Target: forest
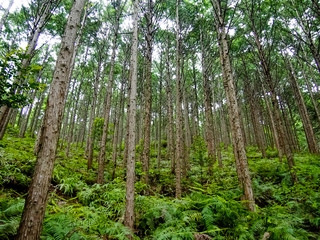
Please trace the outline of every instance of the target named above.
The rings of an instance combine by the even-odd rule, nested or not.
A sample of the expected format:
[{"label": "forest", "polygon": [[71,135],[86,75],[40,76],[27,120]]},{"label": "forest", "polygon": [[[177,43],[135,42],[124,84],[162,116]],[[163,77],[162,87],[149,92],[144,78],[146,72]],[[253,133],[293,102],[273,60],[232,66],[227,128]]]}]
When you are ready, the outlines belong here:
[{"label": "forest", "polygon": [[320,119],[320,2],[315,0],[27,0],[0,1],[0,239],[7,240],[83,240],[87,239],[150,240],[295,240],[320,239],[320,157],[319,153]]}]

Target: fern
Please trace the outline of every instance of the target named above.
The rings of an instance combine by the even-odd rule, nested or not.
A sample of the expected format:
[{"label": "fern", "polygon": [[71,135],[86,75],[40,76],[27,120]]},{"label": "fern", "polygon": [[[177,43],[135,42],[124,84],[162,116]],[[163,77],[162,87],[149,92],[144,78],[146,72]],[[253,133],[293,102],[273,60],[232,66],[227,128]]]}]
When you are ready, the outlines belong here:
[{"label": "fern", "polygon": [[0,211],[1,209],[0,216],[0,239],[12,239],[13,237],[17,232],[17,230],[19,226],[21,215],[24,205],[24,200],[22,200],[18,198],[18,199],[6,202],[7,201],[1,201],[0,204]]},{"label": "fern", "polygon": [[133,235],[131,231],[126,227],[122,224],[118,222],[108,221],[107,226],[107,228],[106,226],[102,232],[101,230],[101,234],[106,235],[109,240],[109,238],[114,239],[123,240],[127,240],[129,239],[128,236],[131,235],[131,236]]},{"label": "fern", "polygon": [[64,240],[65,239],[77,239],[81,240],[86,238],[82,236],[79,232],[81,231],[81,228],[79,228],[74,220],[74,219],[67,215],[63,214],[57,214],[50,216],[45,219],[44,226],[42,234],[42,236],[46,237],[46,239]]}]

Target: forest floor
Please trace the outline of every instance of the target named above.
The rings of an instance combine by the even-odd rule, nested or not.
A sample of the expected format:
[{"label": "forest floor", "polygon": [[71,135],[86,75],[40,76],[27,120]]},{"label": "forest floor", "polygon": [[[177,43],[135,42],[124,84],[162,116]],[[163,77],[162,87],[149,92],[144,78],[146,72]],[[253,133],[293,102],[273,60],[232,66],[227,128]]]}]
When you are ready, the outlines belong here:
[{"label": "forest floor", "polygon": [[[139,181],[142,174],[140,161],[136,163],[136,175],[135,226],[134,239],[176,240],[189,239],[203,240],[210,239],[262,239],[266,232],[270,233],[270,239],[320,239],[320,157],[304,153],[295,153],[296,168],[299,184],[292,184],[286,161],[280,164],[275,151],[268,149],[268,158],[263,159],[255,147],[248,147],[247,152],[257,208],[256,213],[248,212],[241,201],[242,192],[239,190],[233,155],[231,148],[222,151],[223,166],[221,170],[215,162],[212,176],[207,174],[206,158],[197,147],[192,148],[190,155],[190,168],[187,179],[183,180],[183,196],[180,200],[174,198],[175,185],[174,176],[171,172],[169,160],[165,160],[166,149],[164,144],[160,169],[156,169],[156,158],[155,149],[151,149],[150,196],[143,195],[148,186]],[[95,162],[92,170],[87,171],[87,164],[83,149],[73,147],[70,156],[66,158],[64,150],[58,150],[41,239],[126,239],[130,232],[123,224],[125,205],[125,170],[122,166],[122,158],[118,159],[118,166],[115,179],[111,180],[113,167],[109,160],[105,172],[106,185],[95,184],[96,179],[97,163]],[[17,133],[16,129],[9,128],[5,137],[0,143],[0,239],[13,239],[18,227],[24,204],[24,199],[31,179],[35,161],[33,150],[35,139],[15,137]],[[95,157],[98,153],[96,148]]]}]

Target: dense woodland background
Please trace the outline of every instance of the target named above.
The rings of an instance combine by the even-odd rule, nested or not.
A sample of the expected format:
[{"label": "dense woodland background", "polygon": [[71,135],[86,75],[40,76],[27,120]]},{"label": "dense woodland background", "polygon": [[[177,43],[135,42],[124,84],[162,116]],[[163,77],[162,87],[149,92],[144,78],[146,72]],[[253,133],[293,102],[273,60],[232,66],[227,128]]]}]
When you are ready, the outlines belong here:
[{"label": "dense woodland background", "polygon": [[133,1],[117,0],[104,1],[72,0],[32,0],[19,8],[11,9],[16,0],[1,3],[0,42],[0,239],[180,239],[319,239],[320,215],[320,164],[319,149],[320,127],[319,85],[320,79],[320,3],[316,0],[202,0],[137,0]]}]

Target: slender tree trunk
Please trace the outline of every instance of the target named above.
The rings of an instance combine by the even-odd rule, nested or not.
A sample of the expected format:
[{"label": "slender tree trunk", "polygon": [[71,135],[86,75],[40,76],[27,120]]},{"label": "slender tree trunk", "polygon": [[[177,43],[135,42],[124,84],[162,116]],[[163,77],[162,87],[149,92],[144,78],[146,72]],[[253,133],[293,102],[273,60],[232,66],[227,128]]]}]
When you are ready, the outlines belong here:
[{"label": "slender tree trunk", "polygon": [[170,73],[170,69],[169,48],[169,39],[167,40],[166,61],[166,84],[167,112],[167,116],[168,120],[167,125],[167,150],[167,157],[171,162],[171,172],[174,173],[175,169],[175,158],[174,137],[173,116],[172,90],[171,77]]},{"label": "slender tree trunk", "polygon": [[228,37],[226,32],[225,21],[223,17],[220,2],[219,0],[212,0],[212,2],[215,12],[216,29],[218,33],[218,39],[220,54],[220,59],[222,70],[222,74],[224,82],[224,86],[227,98],[228,107],[229,111],[229,117],[230,123],[233,142],[233,146],[236,163],[236,166],[240,185],[244,190],[245,195],[245,199],[247,202],[247,206],[250,211],[255,211],[255,203],[252,186],[246,154],[240,123],[240,118],[239,109],[237,101],[231,65],[229,51]]},{"label": "slender tree trunk", "polygon": [[163,65],[162,56],[161,54],[160,63],[160,70],[159,87],[159,99],[158,112],[159,116],[158,127],[158,139],[157,160],[157,167],[158,171],[160,169],[161,157],[161,153],[162,141],[161,143],[162,137],[162,132],[161,128],[162,124],[162,89],[163,71]]},{"label": "slender tree trunk", "polygon": [[261,63],[266,84],[269,88],[271,99],[273,114],[274,118],[275,126],[279,140],[279,150],[278,148],[279,156],[279,160],[281,156],[283,149],[286,155],[292,179],[295,182],[297,182],[297,179],[295,171],[293,168],[295,164],[294,161],[292,152],[290,148],[285,134],[283,125],[280,114],[280,110],[275,89],[270,70],[270,66],[267,62],[266,55],[265,57],[265,52],[260,42],[259,36],[256,31],[254,23],[252,21],[252,28],[258,52],[259,58]]},{"label": "slender tree trunk", "polygon": [[[128,137],[128,156],[127,163],[126,186],[126,204],[124,220],[124,225],[130,228],[133,232],[135,219],[134,210],[134,199],[135,189],[134,185],[135,181],[135,143],[136,125],[136,106],[137,84],[137,59],[138,37],[138,0],[136,0],[132,3],[134,4],[133,27],[132,45],[131,49],[130,72],[130,88],[129,107],[128,122],[129,120]],[[129,236],[130,240],[134,237]]]},{"label": "slender tree trunk", "polygon": [[181,163],[183,159],[183,140],[182,117],[182,96],[180,68],[180,51],[181,47],[180,45],[181,43],[180,32],[179,9],[180,1],[176,0],[176,157],[175,172],[176,176],[175,180],[176,186],[176,191],[175,195],[177,199],[181,197]]},{"label": "slender tree trunk", "polygon": [[189,162],[190,148],[192,143],[191,138],[191,133],[190,128],[189,119],[188,102],[186,96],[186,87],[184,87],[184,90],[182,94],[183,100],[183,104],[184,108],[183,110],[184,122],[184,126],[185,138],[184,136],[185,141],[185,145],[184,156],[182,176],[185,178],[187,177],[187,169],[188,171],[190,166]]},{"label": "slender tree trunk", "polygon": [[[103,184],[104,182],[104,166],[106,150],[107,137],[108,133],[108,129],[110,113],[112,96],[112,92],[114,83],[114,71],[116,52],[118,33],[120,17],[120,11],[118,10],[115,26],[113,43],[111,59],[110,66],[109,77],[106,96],[104,104],[105,107],[103,111],[104,113],[104,122],[102,135],[100,144],[100,148],[98,160],[98,172],[97,183],[99,184]],[[120,3],[118,2],[119,7],[120,7]]]},{"label": "slender tree trunk", "polygon": [[83,82],[83,74],[85,73],[82,73],[82,74],[79,86],[77,90],[76,96],[74,100],[73,108],[71,117],[70,121],[70,125],[68,135],[67,145],[66,152],[66,156],[68,157],[69,155],[70,147],[74,134],[74,128],[76,117],[76,113],[78,109],[79,98],[81,90],[81,89]]},{"label": "slender tree trunk", "polygon": [[302,63],[301,62],[300,60],[299,62],[300,66],[301,66],[303,77],[305,81],[310,97],[315,110],[318,122],[319,127],[320,125],[320,113],[319,106],[314,96],[314,94],[310,85],[310,82],[307,76]]},{"label": "slender tree trunk", "polygon": [[112,162],[113,166],[112,179],[114,179],[117,165],[117,145],[119,134],[119,121],[121,99],[118,99],[115,108],[114,117],[113,121],[114,125],[114,131],[112,143]]},{"label": "slender tree trunk", "polygon": [[39,120],[41,120],[41,115],[40,117],[41,111],[41,109],[45,100],[46,96],[45,92],[43,92],[40,98],[40,101],[38,103],[38,108],[35,112],[35,118],[34,122],[31,127],[30,131],[31,133],[31,137],[34,137],[35,131],[39,128],[37,128]]},{"label": "slender tree trunk", "polygon": [[221,140],[221,136],[219,137],[217,132],[218,124],[217,117],[218,117],[216,113],[217,113],[216,108],[216,103],[214,91],[214,89],[213,87],[212,96],[213,108],[213,112],[215,113],[213,117],[214,123],[215,123],[214,128],[214,135],[216,136],[215,139],[216,151],[218,159],[218,162],[219,168],[223,168],[222,158],[221,151],[221,145],[220,147]]},{"label": "slender tree trunk", "polygon": [[204,95],[205,115],[205,133],[208,150],[208,171],[211,176],[212,173],[212,167],[216,160],[216,154],[214,136],[213,116],[212,111],[212,92],[211,87],[209,81],[209,77],[210,65],[208,62],[208,56],[203,32],[202,29],[200,34],[201,42],[201,49],[202,53],[201,62],[202,66],[203,88]]},{"label": "slender tree trunk", "polygon": [[[21,125],[19,133],[19,137],[22,138],[26,137],[25,136],[25,135],[29,121],[31,114],[33,106],[33,104],[32,102],[29,106],[26,118],[24,120]],[[32,99],[34,99],[36,95],[36,91],[34,91],[34,93],[32,95]]]},{"label": "slender tree trunk", "polygon": [[288,103],[288,101],[286,100],[288,108],[288,110],[290,118],[290,122],[293,129],[294,140],[296,147],[297,151],[301,151],[300,144],[299,145],[299,140],[297,132],[297,129],[295,125],[295,121],[293,115],[292,109]]},{"label": "slender tree trunk", "polygon": [[89,100],[87,100],[85,106],[85,108],[83,110],[84,113],[82,129],[81,140],[80,139],[81,144],[81,148],[83,148],[83,147],[85,140],[87,125],[88,119],[89,112],[88,114],[87,108],[88,109],[90,104]]},{"label": "slender tree trunk", "polygon": [[[122,94],[120,96],[119,105],[116,113],[117,115],[114,126],[115,126],[115,130],[113,142],[113,147],[112,156],[113,168],[112,179],[116,178],[115,177],[116,169],[117,165],[117,161],[118,153],[120,150],[118,151],[119,144],[121,149],[121,145],[119,143],[119,138],[121,137],[120,132],[120,128],[122,127],[121,122],[123,111],[124,99],[124,95]],[[124,71],[123,69],[122,75],[122,79],[123,79],[120,92],[123,93],[124,92],[125,84]]]},{"label": "slender tree trunk", "polygon": [[74,50],[74,42],[76,38],[78,26],[80,22],[81,13],[85,3],[85,0],[75,0],[69,16],[57,61],[50,89],[43,125],[41,132],[42,139],[40,148],[37,154],[37,160],[31,184],[28,193],[18,232],[17,239],[20,240],[35,240],[40,239],[41,232],[48,196],[48,191],[52,175],[60,129],[65,101],[65,93],[68,83],[68,75],[70,68],[71,57]]},{"label": "slender tree trunk", "polygon": [[244,89],[247,101],[249,102],[251,119],[253,128],[254,135],[256,140],[256,142],[262,154],[262,158],[266,158],[266,147],[262,138],[262,133],[263,129],[261,127],[261,123],[259,122],[258,109],[257,102],[258,100],[250,82],[249,75],[247,71],[247,69],[245,61],[243,59],[243,63],[246,76],[245,77],[245,89]]},{"label": "slender tree trunk", "polygon": [[319,153],[319,150],[313,130],[311,121],[309,117],[307,109],[302,95],[298,85],[296,76],[291,62],[286,56],[287,65],[291,82],[291,84],[294,94],[296,103],[297,103],[299,113],[303,124],[304,130],[310,153]]},{"label": "slender tree trunk", "polygon": [[102,56],[101,55],[98,63],[98,67],[93,87],[94,89],[91,105],[90,117],[89,122],[89,128],[87,142],[88,151],[87,154],[88,154],[87,157],[88,162],[87,163],[87,168],[88,170],[92,168],[93,156],[93,150],[94,146],[93,137],[93,124],[95,119],[96,113],[96,106],[98,90],[99,83],[101,71],[102,60]]},{"label": "slender tree trunk", "polygon": [[293,136],[292,129],[291,125],[288,118],[288,113],[285,104],[280,100],[279,99],[279,104],[282,115],[282,117],[284,124],[284,131],[286,138],[288,142],[289,147],[292,153],[293,152],[297,149],[296,143]]},{"label": "slender tree trunk", "polygon": [[[150,138],[151,122],[152,100],[152,94],[151,96],[152,90],[152,61],[153,39],[154,28],[153,21],[153,10],[154,4],[152,0],[148,0],[148,6],[147,11],[145,15],[147,27],[146,40],[146,46],[145,71],[144,97],[145,95],[144,122],[144,138],[143,142],[142,163],[142,169],[145,174],[143,175],[142,179],[145,184],[149,185],[149,173],[150,151]],[[146,195],[148,195],[150,191],[146,190]]]},{"label": "slender tree trunk", "polygon": [[185,180],[187,177],[187,172],[189,164],[189,158],[191,142],[190,135],[189,119],[187,106],[188,106],[186,98],[186,88],[185,84],[184,67],[184,63],[185,65],[184,59],[181,59],[181,105],[183,105],[182,112],[182,118],[181,123],[183,126],[183,148],[182,153],[183,151],[182,170],[182,176]]},{"label": "slender tree trunk", "polygon": [[270,119],[271,127],[275,144],[277,149],[278,149],[278,153],[279,161],[282,162],[282,153],[281,149],[279,152],[280,146],[279,139],[277,130],[276,129],[273,113],[271,108],[269,100],[267,96],[266,91],[262,85],[264,97],[268,112],[269,118]]},{"label": "slender tree trunk", "polygon": [[[69,125],[70,114],[70,110],[72,107],[73,100],[73,96],[70,96],[72,97],[68,99],[68,93],[70,89],[70,85],[69,83],[67,90],[65,98],[66,100],[67,98],[65,106],[64,119],[61,130],[60,135],[61,136],[60,139],[61,139],[59,148],[62,149],[64,144],[64,141],[68,131]],[[71,92],[74,93],[75,85],[77,81],[75,80],[74,80],[72,85],[72,89]],[[69,82],[71,81],[70,74],[69,72]],[[72,67],[71,68],[72,70]],[[41,140],[41,137],[40,138]]]},{"label": "slender tree trunk", "polygon": [[195,59],[192,59],[192,69],[193,75],[194,93],[195,100],[194,103],[194,109],[195,113],[194,114],[195,118],[194,125],[195,131],[195,135],[200,135],[199,130],[199,113],[198,96],[197,78],[196,75],[196,63]]}]

